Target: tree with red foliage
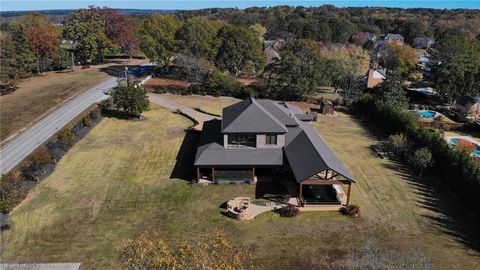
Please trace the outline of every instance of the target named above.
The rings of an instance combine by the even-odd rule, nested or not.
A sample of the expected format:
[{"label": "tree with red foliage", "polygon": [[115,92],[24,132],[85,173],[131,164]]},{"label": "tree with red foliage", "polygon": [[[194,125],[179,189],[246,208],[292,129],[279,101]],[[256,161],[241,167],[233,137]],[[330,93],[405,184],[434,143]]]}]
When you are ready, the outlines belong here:
[{"label": "tree with red foliage", "polygon": [[99,15],[102,21],[107,38],[111,40],[118,48],[121,53],[131,56],[138,51],[138,42],[134,34],[134,25],[132,21],[126,15],[119,12],[118,10],[106,7],[101,8],[99,7],[90,7],[93,11]]},{"label": "tree with red foliage", "polygon": [[38,71],[43,73],[45,70],[46,63],[48,59],[52,59],[57,55],[59,48],[59,40],[57,34],[53,31],[46,28],[37,27],[27,29],[26,32],[31,48],[34,54],[37,59]]},{"label": "tree with red foliage", "polygon": [[471,153],[475,151],[476,147],[477,146],[473,143],[469,141],[461,139],[459,139],[457,146],[461,151],[465,151],[467,153]]}]

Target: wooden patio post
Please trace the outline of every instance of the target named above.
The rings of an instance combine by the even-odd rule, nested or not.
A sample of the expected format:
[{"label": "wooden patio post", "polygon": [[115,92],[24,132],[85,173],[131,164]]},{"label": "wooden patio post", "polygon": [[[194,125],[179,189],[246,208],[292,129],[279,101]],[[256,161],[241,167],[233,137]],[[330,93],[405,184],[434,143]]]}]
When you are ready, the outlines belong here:
[{"label": "wooden patio post", "polygon": [[350,202],[351,185],[351,183],[349,183],[348,186],[347,196],[347,200],[346,205],[348,206]]},{"label": "wooden patio post", "polygon": [[216,181],[215,180],[215,169],[216,168],[212,167],[212,182]]},{"label": "wooden patio post", "polygon": [[303,207],[303,203],[302,190],[303,184],[301,183],[300,182],[300,186],[299,195],[300,203]]},{"label": "wooden patio post", "polygon": [[256,181],[255,180],[255,167],[252,167],[252,182]]},{"label": "wooden patio post", "polygon": [[197,177],[197,181],[199,181],[201,177],[200,174],[200,170],[199,166],[196,167]]}]

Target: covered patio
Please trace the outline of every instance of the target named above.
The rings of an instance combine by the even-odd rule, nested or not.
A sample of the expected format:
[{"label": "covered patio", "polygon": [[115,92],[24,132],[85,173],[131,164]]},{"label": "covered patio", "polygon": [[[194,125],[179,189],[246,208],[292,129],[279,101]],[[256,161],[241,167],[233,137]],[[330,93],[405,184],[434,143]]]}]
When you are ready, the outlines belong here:
[{"label": "covered patio", "polygon": [[[303,206],[316,205],[347,205],[350,203],[351,187],[352,183],[356,183],[353,180],[338,173],[331,169],[327,169],[322,172],[315,175],[304,180],[299,183],[299,198]],[[344,188],[348,191],[345,194]]]}]

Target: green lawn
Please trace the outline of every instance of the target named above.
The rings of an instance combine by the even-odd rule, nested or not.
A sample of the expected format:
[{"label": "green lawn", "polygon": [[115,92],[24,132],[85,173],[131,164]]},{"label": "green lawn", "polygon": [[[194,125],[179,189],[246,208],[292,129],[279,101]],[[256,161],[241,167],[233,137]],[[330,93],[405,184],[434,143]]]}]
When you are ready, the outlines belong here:
[{"label": "green lawn", "polygon": [[[210,234],[217,230],[224,230],[231,240],[245,245],[253,254],[256,267],[268,269],[313,269],[350,267],[359,262],[352,255],[366,256],[373,254],[394,264],[408,266],[410,260],[421,261],[424,257],[433,262],[433,268],[455,269],[460,266],[464,269],[472,269],[479,266],[479,254],[460,242],[466,236],[454,237],[452,233],[474,229],[474,219],[458,214],[464,210],[444,189],[424,180],[413,178],[408,172],[389,161],[378,159],[371,154],[369,146],[377,141],[350,116],[341,113],[336,117],[321,116],[315,126],[335,152],[343,160],[358,182],[353,188],[353,202],[361,206],[362,218],[351,219],[334,212],[304,212],[292,219],[282,218],[272,213],[264,214],[251,221],[237,222],[222,215],[220,205],[233,197],[242,196],[254,197],[255,185],[191,187],[183,180],[169,180],[185,133],[182,131],[192,123],[180,116],[154,106],[143,121],[129,121],[106,118],[69,151],[49,177],[35,187],[26,200],[12,212],[13,228],[2,236],[2,257],[7,261],[64,262],[84,262],[87,269],[105,269],[118,268],[115,249],[122,239],[129,238],[147,229],[158,229],[167,241],[187,240],[199,234]],[[450,231],[446,231],[446,218],[451,218]],[[464,225],[456,231],[455,222]],[[373,251],[365,252],[366,247],[373,247]]]}]

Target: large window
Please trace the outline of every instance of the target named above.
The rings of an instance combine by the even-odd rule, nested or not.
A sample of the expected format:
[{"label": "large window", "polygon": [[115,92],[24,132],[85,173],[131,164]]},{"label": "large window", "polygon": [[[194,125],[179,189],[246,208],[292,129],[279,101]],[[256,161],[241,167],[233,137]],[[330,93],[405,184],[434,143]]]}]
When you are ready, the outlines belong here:
[{"label": "large window", "polygon": [[229,147],[237,147],[241,148],[246,147],[256,147],[256,134],[228,134],[228,143]]},{"label": "large window", "polygon": [[269,145],[276,145],[277,143],[277,135],[266,135],[266,144]]}]

